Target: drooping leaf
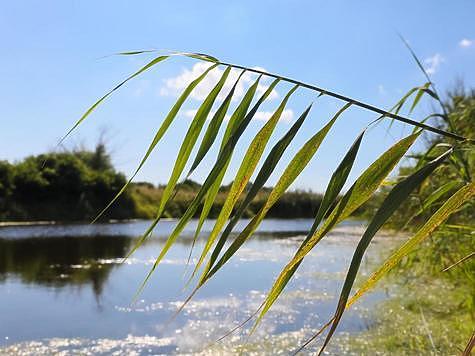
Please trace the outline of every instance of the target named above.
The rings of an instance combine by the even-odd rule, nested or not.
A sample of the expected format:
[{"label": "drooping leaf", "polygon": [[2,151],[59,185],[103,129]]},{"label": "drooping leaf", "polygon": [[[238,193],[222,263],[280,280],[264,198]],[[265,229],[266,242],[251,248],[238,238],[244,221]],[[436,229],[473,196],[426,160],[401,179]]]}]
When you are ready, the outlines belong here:
[{"label": "drooping leaf", "polygon": [[160,218],[173,192],[181,174],[186,164],[210,111],[230,72],[231,68],[227,67],[218,82],[205,99],[200,106],[194,118],[191,123],[180,148],[172,173],[162,195],[157,213],[157,218]]},{"label": "drooping leaf", "polygon": [[356,248],[343,286],[330,330],[319,353],[321,354],[330,340],[337,327],[345,309],[350,293],[358,272],[363,256],[374,236],[392,215],[410,195],[453,151],[449,150],[438,158],[412,174],[396,185],[393,188],[385,199],[367,227]]},{"label": "drooping leaf", "polygon": [[356,139],[333,174],[326,189],[312,226],[309,232],[308,237],[310,238],[314,233],[331,208],[336,202],[336,200],[346,182],[353,165],[363,137],[365,132],[365,129]]},{"label": "drooping leaf", "polygon": [[[410,253],[422,242],[428,237],[448,219],[453,213],[457,212],[462,205],[472,200],[475,195],[475,182],[467,184],[461,188],[450,197],[428,220],[419,230],[384,262],[379,269],[374,272],[363,284],[353,296],[347,302],[345,308],[349,308],[362,296],[375,286],[375,284],[391,270],[406,256]],[[301,347],[296,352],[300,351],[332,324],[335,319],[334,317],[329,321],[311,338]]]},{"label": "drooping leaf", "polygon": [[432,92],[428,89],[431,83],[426,83],[418,90],[413,102],[410,108],[409,113],[412,113],[415,108],[419,102],[425,92]]},{"label": "drooping leaf", "polygon": [[242,203],[240,204],[232,218],[228,223],[225,229],[221,235],[210,258],[206,271],[213,266],[230,234],[235,226],[239,221],[245,210],[258,193],[272,173],[280,160],[283,154],[307,117],[312,105],[310,105],[287,132],[275,145],[270,151],[250,189]]},{"label": "drooping leaf", "polygon": [[389,257],[376,272],[374,272],[347,303],[347,307],[351,306],[357,300],[370,289],[388,272],[401,261],[403,257],[407,256],[411,252],[423,241],[429,236],[455,212],[464,204],[472,200],[475,195],[475,181],[465,185],[452,195],[428,220],[413,236]]},{"label": "drooping leaf", "polygon": [[231,214],[234,207],[242,192],[249,181],[252,175],[277,124],[281,116],[290,97],[298,87],[298,84],[289,91],[271,117],[257,134],[250,144],[245,154],[229,192],[218,217],[205,245],[202,253],[195,267],[195,272],[200,266],[227,220]]},{"label": "drooping leaf", "polygon": [[118,84],[103,96],[99,99],[90,107],[86,111],[80,118],[62,138],[59,143],[63,142],[71,133],[73,131],[94,111],[102,102],[114,92],[129,81],[155,65],[168,58],[170,56],[167,55],[163,56],[159,56],[150,61],[150,62]]},{"label": "drooping leaf", "polygon": [[[168,238],[153,266],[141,286],[140,291],[146,282],[170,248],[189,221],[193,217],[211,186],[222,171],[233,151],[239,139],[251,121],[260,106],[270,94],[279,81],[275,79],[254,105],[230,136],[220,153],[215,163],[208,176],[195,197],[183,215],[178,222],[172,233]],[[150,234],[160,220],[156,218],[149,227],[141,239]],[[254,85],[257,87],[260,77],[259,77]]]},{"label": "drooping leaf", "polygon": [[[304,246],[312,237],[322,221],[329,211],[336,203],[338,196],[347,180],[349,174],[353,165],[363,137],[366,130],[364,130],[357,138],[348,151],[333,174],[325,191],[324,196],[318,210],[311,228],[301,245]],[[288,277],[282,284],[282,289],[276,293],[278,294],[283,289],[300,265],[302,261],[301,261],[292,267],[288,273]]]},{"label": "drooping leaf", "polygon": [[173,106],[170,111],[165,118],[160,127],[156,133],[145,154],[135,171],[129,179],[111,201],[97,216],[93,221],[94,222],[98,220],[110,207],[119,197],[126,189],[141,169],[152,152],[163,136],[166,132],[173,121],[185,101],[193,90],[206,76],[210,71],[214,69],[217,65],[212,65],[207,69],[197,78],[190,83],[180,96]]},{"label": "drooping leaf", "polygon": [[336,120],[345,110],[351,106],[351,103],[345,104],[324,127],[307,141],[303,146],[296,154],[290,162],[271,192],[264,205],[228,248],[220,259],[207,275],[202,275],[200,285],[206,279],[208,279],[218,271],[232,256],[253,233],[262,221],[269,210],[293,182],[307,165],[317,151],[324,139]]},{"label": "drooping leaf", "polygon": [[[223,136],[219,152],[221,153],[230,137],[240,125],[246,117],[247,112],[257,89],[259,78],[247,91],[242,100],[231,116]],[[201,231],[201,229],[205,221],[208,216],[217,195],[223,179],[231,160],[232,151],[226,162],[221,169],[221,171],[206,194],[204,203],[196,229],[188,261],[191,257],[195,243]]]},{"label": "drooping leaf", "polygon": [[245,71],[242,71],[231,89],[225,99],[220,106],[214,115],[209,124],[202,141],[197,154],[188,174],[186,175],[189,177],[197,166],[198,166],[209,150],[214,142],[223,121],[228,109],[238,83]]},{"label": "drooping leaf", "polygon": [[429,195],[425,201],[423,202],[421,210],[416,213],[417,216],[425,210],[429,209],[432,205],[449,192],[459,187],[460,187],[461,183],[457,181],[451,181],[441,186]]},{"label": "drooping leaf", "polygon": [[[401,110],[404,106],[408,99],[416,92],[416,95],[410,108],[408,113],[412,113],[412,112],[418,104],[424,93],[436,98],[438,97],[428,88],[432,83],[428,82],[423,85],[411,88],[389,111],[394,112],[397,116]],[[392,126],[396,118],[391,118],[391,120],[388,129],[389,130]]]},{"label": "drooping leaf", "polygon": [[137,51],[128,51],[116,53],[117,55],[124,56],[131,56],[145,54],[161,52],[162,53],[167,53],[168,56],[184,56],[200,60],[209,62],[218,63],[219,65],[219,60],[216,58],[210,55],[201,53],[179,52],[174,51],[152,50],[139,50]]},{"label": "drooping leaf", "polygon": [[262,318],[278,297],[291,277],[296,272],[296,267],[321,239],[337,224],[345,219],[362,204],[368,200],[404,155],[412,144],[416,140],[420,133],[419,132],[402,139],[385,152],[362,173],[349,190],[338,203],[320,228],[308,239],[300,246],[297,252],[289,263],[285,267],[278,277],[266,298],[266,303],[257,320],[253,329],[257,326]]}]

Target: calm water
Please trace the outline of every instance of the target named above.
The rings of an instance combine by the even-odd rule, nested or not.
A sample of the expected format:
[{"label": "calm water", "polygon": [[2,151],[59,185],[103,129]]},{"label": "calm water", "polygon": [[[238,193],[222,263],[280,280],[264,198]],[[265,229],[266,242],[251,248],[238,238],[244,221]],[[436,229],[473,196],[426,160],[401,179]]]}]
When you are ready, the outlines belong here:
[{"label": "calm water", "polygon": [[[147,221],[113,224],[9,227],[0,228],[0,354],[49,354],[61,352],[77,354],[179,354],[200,353],[205,354],[232,353],[248,339],[244,331],[210,347],[206,347],[256,310],[277,274],[294,253],[305,232],[311,225],[311,220],[265,220],[256,234],[244,247],[195,297],[182,314],[169,324],[167,322],[190,291],[184,290],[186,263],[191,245],[194,223],[190,225],[153,275],[136,304],[131,305],[133,296],[149,269],[174,225],[175,221],[163,221],[157,228],[153,237],[124,264],[119,263],[148,225]],[[325,239],[309,256],[259,329],[248,341],[248,350],[271,354],[280,350],[286,353],[326,322],[333,312],[340,287],[355,245],[361,234],[361,223],[352,222],[340,226]],[[368,327],[371,322],[367,312],[368,308],[385,297],[384,291],[375,291],[344,317],[339,332],[357,332]],[[384,251],[392,245],[389,239],[379,239],[371,248],[362,267],[363,273],[368,272]],[[195,251],[201,251],[205,234],[211,230],[213,221],[209,221],[204,228],[202,239],[197,243]]]}]

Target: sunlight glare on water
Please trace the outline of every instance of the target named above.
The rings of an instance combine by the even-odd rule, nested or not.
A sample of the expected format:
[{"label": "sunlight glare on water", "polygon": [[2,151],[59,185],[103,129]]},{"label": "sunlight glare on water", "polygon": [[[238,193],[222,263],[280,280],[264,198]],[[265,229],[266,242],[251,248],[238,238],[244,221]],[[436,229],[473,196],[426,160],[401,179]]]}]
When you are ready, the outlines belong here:
[{"label": "sunlight glare on water", "polygon": [[[185,270],[196,221],[188,227],[151,278],[136,303],[130,304],[134,295],[176,222],[164,221],[157,228],[152,238],[122,265],[123,258],[146,227],[148,222],[136,222],[90,225],[13,226],[0,228],[0,345],[2,354],[48,354],[65,352],[75,354],[195,354],[236,353],[243,344],[247,353],[276,354],[291,350],[314,332],[331,317],[349,261],[362,230],[362,222],[352,222],[343,224],[327,236],[308,256],[283,294],[251,338],[247,337],[247,329],[229,336],[222,342],[211,344],[253,313],[261,303],[276,276],[295,251],[311,224],[311,220],[265,220],[256,234],[196,296],[176,319],[168,323],[191,289],[184,290],[186,281]],[[364,329],[372,322],[366,310],[386,296],[377,290],[369,295],[346,315],[339,329],[340,333],[354,333]],[[372,265],[381,258],[380,251],[393,242],[380,238],[375,241],[362,266],[362,273],[368,273]],[[213,222],[208,221],[195,248],[194,263]]]}]

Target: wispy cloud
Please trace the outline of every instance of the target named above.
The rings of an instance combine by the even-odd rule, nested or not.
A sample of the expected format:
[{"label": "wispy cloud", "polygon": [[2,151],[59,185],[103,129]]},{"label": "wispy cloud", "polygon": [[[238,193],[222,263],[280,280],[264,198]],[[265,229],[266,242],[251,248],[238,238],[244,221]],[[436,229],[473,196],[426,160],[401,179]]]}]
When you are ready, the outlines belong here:
[{"label": "wispy cloud", "polygon": [[467,48],[472,46],[475,45],[475,40],[472,40],[464,38],[459,42],[459,46],[463,48]]},{"label": "wispy cloud", "polygon": [[[258,111],[254,117],[255,120],[263,121],[267,121],[271,116],[274,113],[271,111]],[[281,118],[280,116],[280,121],[286,122],[290,122],[292,121],[294,117],[294,113],[292,109],[285,109],[282,113]]]},{"label": "wispy cloud", "polygon": [[[262,121],[266,121],[270,118],[273,113],[272,111],[257,111],[253,118],[255,120]],[[285,122],[290,122],[293,120],[294,116],[294,111],[291,109],[285,109],[282,113],[281,118],[280,116],[280,121]],[[184,115],[189,118],[193,118],[196,114],[197,113],[197,109],[191,109],[185,111]],[[227,121],[230,119],[230,115],[228,113],[223,120]],[[210,119],[215,113],[215,111],[212,111],[209,116],[208,119]]]},{"label": "wispy cloud", "polygon": [[385,88],[382,84],[379,84],[378,87],[378,93],[383,96],[387,94],[387,92]]},{"label": "wispy cloud", "polygon": [[437,53],[431,57],[425,59],[424,62],[426,64],[426,68],[425,69],[427,73],[431,75],[436,73],[440,66],[445,60],[442,56],[441,54]]},{"label": "wispy cloud", "polygon": [[[201,62],[193,65],[192,69],[185,69],[177,76],[164,80],[164,86],[160,88],[159,95],[168,96],[177,96],[191,81],[195,79],[207,69],[212,63]],[[222,68],[215,68],[208,74],[192,92],[190,97],[197,100],[204,100],[208,94],[219,80],[223,72]],[[258,77],[254,74],[246,72],[244,73],[235,89],[233,100],[237,100],[243,97],[246,90],[254,81]],[[223,100],[238,78],[240,71],[234,68],[230,73],[224,86],[217,99]],[[261,82],[258,86],[257,93],[262,94],[268,87],[265,81],[261,80]],[[274,89],[267,99],[274,99],[279,97],[278,92]],[[262,67],[257,69],[265,71]]]}]

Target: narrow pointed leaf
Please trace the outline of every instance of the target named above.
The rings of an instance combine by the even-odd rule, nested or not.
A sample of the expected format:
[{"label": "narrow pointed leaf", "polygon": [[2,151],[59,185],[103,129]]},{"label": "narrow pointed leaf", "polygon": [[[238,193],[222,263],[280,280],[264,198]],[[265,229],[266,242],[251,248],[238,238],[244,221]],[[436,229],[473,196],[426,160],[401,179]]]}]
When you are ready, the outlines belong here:
[{"label": "narrow pointed leaf", "polygon": [[93,104],[80,118],[62,138],[59,143],[63,142],[71,133],[73,131],[95,110],[102,102],[114,92],[129,81],[155,65],[168,58],[170,56],[158,56],[151,61],[136,72],[131,75],[117,85],[108,92]]},{"label": "narrow pointed leaf", "polygon": [[334,316],[333,323],[322,347],[319,354],[321,354],[330,340],[337,327],[345,309],[350,293],[358,272],[363,256],[374,236],[392,215],[410,195],[452,152],[451,149],[439,157],[394,186],[394,187],[385,199],[369,224],[358,244],[354,253],[340,296],[337,308]]},{"label": "narrow pointed leaf", "polygon": [[[219,175],[232,153],[240,137],[256,113],[261,104],[263,103],[280,80],[276,79],[262,95],[249,112],[245,116],[233,133],[229,138],[220,153],[215,163],[208,176],[195,197],[188,207],[171,234],[168,238],[160,253],[142,285],[143,286],[151,275],[170,248],[176,240],[189,221],[195,214],[208,191]],[[156,218],[143,236],[145,236],[151,232],[157,224],[160,219]],[[253,85],[255,90],[257,87],[260,77],[259,77]]]},{"label": "narrow pointed leaf", "polygon": [[213,65],[207,69],[197,78],[191,82],[183,92],[175,103],[170,111],[165,118],[160,127],[156,133],[145,154],[135,171],[129,179],[111,201],[98,215],[93,221],[94,222],[98,220],[110,207],[119,197],[126,189],[141,169],[152,152],[163,136],[166,132],[173,121],[185,101],[193,90],[206,76],[210,71],[214,69],[217,65]]},{"label": "narrow pointed leaf", "polygon": [[[305,245],[313,235],[328,212],[335,203],[347,179],[353,165],[363,137],[365,129],[357,138],[333,174],[325,191],[325,193],[316,215],[312,226],[304,240],[301,246]],[[289,270],[287,278],[281,285],[280,289],[276,290],[274,294],[278,295],[282,290],[301,264],[301,260]]]},{"label": "narrow pointed leaf", "polygon": [[353,165],[362,140],[365,132],[364,130],[357,138],[333,174],[326,189],[312,226],[309,233],[309,238],[311,237],[331,208],[336,202],[336,200],[346,182]]},{"label": "narrow pointed leaf", "polygon": [[228,248],[221,258],[205,277],[203,274],[201,281],[208,279],[218,271],[232,256],[253,233],[262,221],[269,210],[298,176],[307,165],[317,151],[329,131],[337,119],[351,104],[345,104],[335,115],[322,129],[309,139],[297,153],[288,165],[277,183],[271,192],[265,204]]},{"label": "narrow pointed leaf", "polygon": [[449,192],[457,188],[461,185],[460,182],[456,181],[451,181],[441,186],[433,192],[432,193],[426,200],[424,200],[422,209],[416,213],[418,215],[429,208],[430,207],[442,197]]},{"label": "narrow pointed leaf", "polygon": [[234,207],[250,179],[253,173],[276,126],[281,116],[290,97],[298,87],[298,84],[289,91],[271,117],[257,134],[250,144],[245,154],[242,162],[218,217],[206,243],[206,244],[195,268],[195,272],[200,266],[227,220],[231,214]]},{"label": "narrow pointed leaf", "polygon": [[418,90],[413,102],[410,108],[409,113],[412,113],[415,108],[419,102],[423,95],[426,90],[428,90],[428,88],[430,85],[430,83],[426,83]]},{"label": "narrow pointed leaf", "polygon": [[193,171],[199,164],[205,156],[211,147],[217,135],[226,114],[235,91],[237,85],[244,72],[242,71],[227,96],[214,115],[209,124],[202,141],[197,154],[193,163],[187,176],[190,176]]},{"label": "narrow pointed leaf", "polygon": [[[231,116],[223,136],[219,152],[221,153],[230,137],[236,130],[246,117],[246,115],[256,91],[259,78],[247,91],[242,100]],[[191,249],[190,250],[190,258],[196,240],[206,219],[208,216],[217,195],[223,179],[232,157],[232,151],[226,162],[221,169],[221,171],[206,194],[204,203],[196,229]]]},{"label": "narrow pointed leaf", "polygon": [[357,300],[370,289],[388,272],[395,266],[406,256],[411,252],[423,241],[428,237],[455,212],[464,204],[472,200],[475,195],[475,182],[467,184],[461,188],[450,197],[428,220],[413,236],[389,257],[376,272],[374,272],[347,303],[347,307],[351,306]]},{"label": "narrow pointed leaf", "polygon": [[232,219],[228,223],[219,240],[214,249],[207,267],[206,272],[213,266],[230,234],[235,226],[239,221],[245,210],[258,193],[272,173],[280,160],[283,154],[307,117],[312,105],[310,105],[287,132],[275,145],[270,151],[250,189],[245,198],[238,208]]},{"label": "narrow pointed leaf", "polygon": [[208,95],[199,108],[193,120],[190,125],[179,151],[172,173],[169,179],[168,183],[163,192],[157,214],[157,218],[160,218],[165,208],[167,203],[173,192],[180,176],[187,162],[193,148],[196,142],[204,124],[209,113],[230,72],[231,68],[227,67],[223,73],[219,81]]},{"label": "narrow pointed leaf", "polygon": [[368,200],[404,155],[420,134],[420,132],[407,137],[401,140],[385,152],[362,173],[349,190],[338,203],[320,228],[308,239],[300,246],[296,254],[279,275],[266,299],[266,303],[260,315],[255,324],[254,329],[281,293],[302,260],[319,241],[337,224],[345,219],[356,209]]}]

